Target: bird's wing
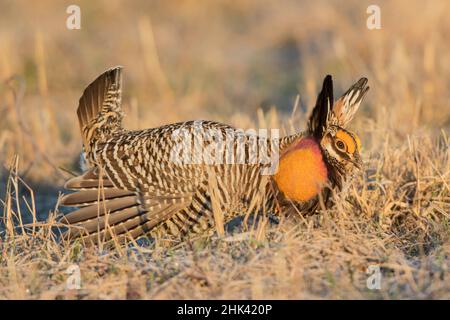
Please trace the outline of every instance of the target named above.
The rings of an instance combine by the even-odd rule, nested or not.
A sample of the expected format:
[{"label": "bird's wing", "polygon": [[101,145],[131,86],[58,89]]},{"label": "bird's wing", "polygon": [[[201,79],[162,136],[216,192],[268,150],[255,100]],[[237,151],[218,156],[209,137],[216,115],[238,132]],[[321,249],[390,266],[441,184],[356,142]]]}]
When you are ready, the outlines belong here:
[{"label": "bird's wing", "polygon": [[84,235],[95,243],[101,239],[108,240],[115,236],[120,237],[129,236],[136,238],[146,233],[155,226],[169,218],[173,214],[189,205],[192,200],[192,194],[154,195],[142,190],[131,191],[121,188],[117,188],[105,173],[100,173],[99,168],[94,168],[80,176],[67,181],[65,187],[76,192],[64,196],[59,203],[65,206],[77,207],[75,211],[63,216],[62,221],[71,226],[64,236],[71,238],[76,238]]},{"label": "bird's wing", "polygon": [[[208,180],[207,173],[202,164],[188,159],[178,159],[183,154],[175,155],[179,141],[170,138],[177,129],[188,128],[188,133],[194,141],[197,136],[192,131],[192,124],[185,124],[181,123],[143,131],[129,132],[123,132],[103,143],[98,145],[95,155],[98,166],[79,177],[73,178],[66,183],[66,188],[77,191],[63,197],[60,203],[65,206],[73,206],[79,208],[63,217],[63,221],[74,227],[70,235],[75,238],[83,233],[89,234],[91,239],[96,241],[99,233],[104,234],[106,238],[110,238],[113,234],[118,236],[128,233],[134,238],[145,233],[160,223],[169,219],[181,210],[186,209],[191,205],[195,195]],[[178,148],[181,153],[183,148]]]}]

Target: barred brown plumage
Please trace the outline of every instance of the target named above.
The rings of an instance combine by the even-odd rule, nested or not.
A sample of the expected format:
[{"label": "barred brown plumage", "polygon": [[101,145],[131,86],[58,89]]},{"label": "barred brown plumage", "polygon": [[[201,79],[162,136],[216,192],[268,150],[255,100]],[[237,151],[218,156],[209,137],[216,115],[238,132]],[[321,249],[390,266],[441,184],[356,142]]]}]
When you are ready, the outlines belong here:
[{"label": "barred brown plumage", "polygon": [[[65,187],[76,192],[63,196],[61,205],[79,207],[61,219],[70,226],[67,236],[76,237],[84,235],[95,242],[101,238],[108,239],[114,236],[121,240],[146,234],[156,238],[168,236],[180,237],[213,229],[217,219],[217,210],[223,215],[223,221],[227,222],[239,215],[261,212],[279,214],[281,209],[289,201],[295,201],[303,213],[314,210],[318,202],[319,192],[328,195],[329,188],[341,186],[343,180],[360,161],[358,148],[344,150],[334,145],[337,140],[346,145],[356,144],[356,135],[343,128],[350,121],[368,89],[365,78],[361,79],[333,105],[331,76],[327,76],[311,117],[307,131],[281,138],[249,135],[225,124],[211,121],[187,121],[139,131],[130,131],[123,129],[121,103],[122,77],[121,67],[115,67],[105,72],[87,87],[80,99],[78,113],[84,152],[90,167],[84,174],[68,181]],[[279,152],[281,165],[278,173],[274,176],[263,175],[261,170],[268,167],[268,162],[254,161],[252,150],[256,146],[264,146],[264,153]],[[208,145],[204,141],[226,141],[231,132],[235,135],[230,145],[230,154],[223,152],[218,155],[206,152]],[[187,143],[181,145],[179,139],[186,139]],[[185,155],[189,155],[189,161],[183,161]],[[317,179],[321,176],[325,177],[324,181]],[[312,192],[313,197],[305,196]]]}]

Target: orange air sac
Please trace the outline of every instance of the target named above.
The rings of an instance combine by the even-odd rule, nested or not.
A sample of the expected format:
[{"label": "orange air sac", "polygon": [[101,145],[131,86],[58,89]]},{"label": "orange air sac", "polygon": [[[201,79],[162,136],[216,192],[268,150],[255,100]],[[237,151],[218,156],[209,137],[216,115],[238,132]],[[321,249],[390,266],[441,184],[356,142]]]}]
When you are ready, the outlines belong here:
[{"label": "orange air sac", "polygon": [[304,138],[288,149],[280,158],[278,170],[274,177],[278,187],[288,199],[299,202],[303,202],[313,199],[322,189],[328,179],[327,168],[323,158],[322,153],[318,144],[313,138]]}]

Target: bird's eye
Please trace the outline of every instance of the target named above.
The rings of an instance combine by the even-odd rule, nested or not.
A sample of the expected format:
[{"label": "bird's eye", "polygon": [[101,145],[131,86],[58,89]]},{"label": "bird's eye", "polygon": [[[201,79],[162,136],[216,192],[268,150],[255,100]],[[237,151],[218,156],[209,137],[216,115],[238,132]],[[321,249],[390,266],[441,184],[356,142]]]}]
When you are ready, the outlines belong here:
[{"label": "bird's eye", "polygon": [[336,144],[337,148],[341,150],[345,150],[345,145],[343,141],[339,140],[336,142]]}]

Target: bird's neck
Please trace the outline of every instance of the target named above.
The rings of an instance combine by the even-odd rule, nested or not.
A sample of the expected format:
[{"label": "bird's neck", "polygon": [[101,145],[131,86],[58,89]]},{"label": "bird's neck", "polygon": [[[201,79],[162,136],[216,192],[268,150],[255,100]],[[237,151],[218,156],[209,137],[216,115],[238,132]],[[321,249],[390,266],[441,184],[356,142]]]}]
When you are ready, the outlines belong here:
[{"label": "bird's neck", "polygon": [[278,170],[274,177],[275,182],[280,190],[288,199],[299,202],[304,202],[312,199],[319,194],[328,180],[328,173],[326,164],[323,157],[321,149],[318,142],[313,137],[305,137],[297,140],[284,150],[280,158]]}]

